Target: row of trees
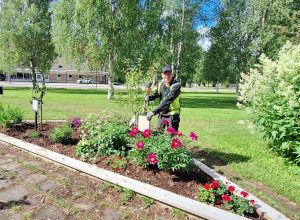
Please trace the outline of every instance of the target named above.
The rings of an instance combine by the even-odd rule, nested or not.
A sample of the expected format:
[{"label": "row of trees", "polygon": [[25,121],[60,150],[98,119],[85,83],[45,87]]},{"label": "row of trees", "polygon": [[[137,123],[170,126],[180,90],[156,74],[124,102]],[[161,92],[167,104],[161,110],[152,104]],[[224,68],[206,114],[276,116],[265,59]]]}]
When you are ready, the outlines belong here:
[{"label": "row of trees", "polygon": [[[200,12],[201,0],[177,0],[171,1],[163,0],[62,0],[53,2],[42,0],[1,0],[0,5],[0,69],[9,73],[14,73],[17,66],[31,67],[33,88],[37,87],[36,80],[36,71],[46,73],[49,69],[53,60],[57,55],[62,57],[65,62],[75,64],[79,70],[99,71],[104,69],[109,72],[109,83],[112,89],[112,79],[117,78],[123,81],[125,77],[124,70],[128,61],[133,67],[139,63],[145,72],[154,65],[162,66],[170,63],[177,74],[184,83],[191,82],[191,74],[195,73],[196,65],[204,52],[198,44],[199,36],[194,27],[201,17]],[[113,97],[111,88],[108,98]]]},{"label": "row of trees", "polygon": [[200,65],[200,75],[199,82],[204,81],[215,83],[228,83],[237,82],[237,93],[238,93],[240,74],[249,72],[249,69],[257,62],[261,54],[265,54],[273,59],[277,58],[278,52],[287,40],[297,43],[300,41],[300,3],[296,0],[223,0],[220,6],[218,21],[216,27],[212,28],[210,36],[212,43],[210,48],[207,52],[203,61],[203,65]]}]

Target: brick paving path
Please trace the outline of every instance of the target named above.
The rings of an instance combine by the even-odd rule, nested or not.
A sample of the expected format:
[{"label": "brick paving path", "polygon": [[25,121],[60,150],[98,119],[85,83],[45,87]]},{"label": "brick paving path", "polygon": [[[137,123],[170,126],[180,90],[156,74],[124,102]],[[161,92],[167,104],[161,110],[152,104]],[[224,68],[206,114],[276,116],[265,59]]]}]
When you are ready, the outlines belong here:
[{"label": "brick paving path", "polygon": [[9,219],[14,220],[23,219],[66,219],[70,220],[77,219],[102,219],[106,220],[129,219],[198,219],[193,216],[156,202],[148,208],[145,208],[143,197],[136,195],[130,199],[126,199],[127,193],[117,187],[105,182],[97,180],[91,177],[83,175],[54,163],[46,161],[23,151],[15,147],[0,142],[0,219]]}]

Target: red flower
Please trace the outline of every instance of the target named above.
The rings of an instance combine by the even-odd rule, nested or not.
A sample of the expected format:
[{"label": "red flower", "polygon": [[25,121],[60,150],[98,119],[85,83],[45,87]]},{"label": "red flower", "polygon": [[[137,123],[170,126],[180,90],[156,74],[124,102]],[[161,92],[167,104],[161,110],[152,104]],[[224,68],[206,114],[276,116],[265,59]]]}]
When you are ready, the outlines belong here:
[{"label": "red flower", "polygon": [[234,186],[229,186],[228,188],[229,192],[232,192],[230,193],[234,192],[235,188]]},{"label": "red flower", "polygon": [[250,200],[250,203],[253,204],[255,203],[255,200],[251,199],[253,200]]},{"label": "red flower", "polygon": [[141,150],[144,149],[144,143],[142,142],[138,142],[136,145],[137,149]]},{"label": "red flower", "polygon": [[168,127],[167,130],[170,134],[176,134],[176,130],[172,127]]},{"label": "red flower", "polygon": [[173,149],[179,148],[183,145],[182,144],[180,140],[175,138],[175,139],[172,140],[171,147]]},{"label": "red flower", "polygon": [[209,190],[211,187],[207,182],[203,187],[205,190]]},{"label": "red flower", "polygon": [[135,135],[137,134],[132,131],[130,131],[129,134],[130,138],[131,137],[137,136]]},{"label": "red flower", "polygon": [[226,195],[222,195],[222,200],[226,202],[230,202],[231,200],[230,196],[225,194]]},{"label": "red flower", "polygon": [[143,133],[143,135],[145,138],[149,138],[150,137],[152,133],[151,130],[147,129],[145,129]]},{"label": "red flower", "polygon": [[191,132],[189,136],[190,136],[193,141],[195,141],[199,138],[198,137],[194,132]]},{"label": "red flower", "polygon": [[221,202],[218,200],[216,200],[215,203],[215,205],[221,205]]},{"label": "red flower", "polygon": [[249,194],[245,191],[241,191],[240,195],[241,194],[245,199]]},{"label": "red flower", "polygon": [[147,159],[148,163],[153,164],[159,163],[158,162],[158,160],[156,154],[152,153],[150,153],[149,155],[148,153]]},{"label": "red flower", "polygon": [[165,119],[163,119],[163,124],[165,125],[169,125],[169,121]]},{"label": "red flower", "polygon": [[183,133],[179,131],[178,132],[177,130],[176,135],[179,137],[183,136]]},{"label": "red flower", "polygon": [[220,186],[219,182],[215,181],[214,180],[211,184],[211,188],[214,189],[218,189]]}]

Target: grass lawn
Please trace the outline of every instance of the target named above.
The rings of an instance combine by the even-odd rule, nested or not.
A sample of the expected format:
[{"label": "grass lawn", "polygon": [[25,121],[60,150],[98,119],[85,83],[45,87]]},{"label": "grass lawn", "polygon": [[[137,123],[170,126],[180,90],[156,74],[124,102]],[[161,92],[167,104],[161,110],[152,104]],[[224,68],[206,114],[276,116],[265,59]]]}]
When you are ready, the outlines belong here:
[{"label": "grass lawn", "polygon": [[[269,151],[267,146],[262,140],[257,133],[253,133],[248,127],[247,123],[241,123],[241,120],[245,121],[247,118],[245,111],[237,109],[235,105],[235,94],[231,93],[224,93],[218,94],[206,92],[191,92],[182,94],[182,109],[180,129],[183,133],[194,131],[199,135],[199,148],[203,149],[222,161],[222,164],[209,164],[220,172],[229,172],[234,174],[231,179],[269,204],[291,218],[300,219],[300,175],[295,173],[300,168],[288,164],[281,158]],[[106,100],[107,91],[94,90],[65,89],[49,89],[45,97],[45,103],[43,107],[45,119],[67,119],[70,115],[84,117],[91,113],[100,113],[104,110],[113,109],[125,115],[130,115],[115,102]],[[33,119],[34,115],[29,102],[31,95],[29,88],[5,88],[3,96],[0,96],[0,102],[9,104],[23,108],[27,119]]]}]

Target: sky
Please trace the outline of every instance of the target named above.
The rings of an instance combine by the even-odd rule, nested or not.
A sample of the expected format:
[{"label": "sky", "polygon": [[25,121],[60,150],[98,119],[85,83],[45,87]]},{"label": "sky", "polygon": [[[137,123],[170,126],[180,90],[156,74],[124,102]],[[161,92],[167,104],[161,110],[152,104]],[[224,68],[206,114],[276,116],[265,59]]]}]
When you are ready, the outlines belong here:
[{"label": "sky", "polygon": [[201,46],[206,52],[208,50],[211,44],[211,38],[207,36],[209,33],[212,27],[216,26],[217,22],[218,13],[220,6],[220,1],[218,0],[208,0],[202,5],[201,10],[201,14],[205,15],[205,18],[202,20],[197,24],[196,29],[201,36],[201,38],[198,42]]}]

